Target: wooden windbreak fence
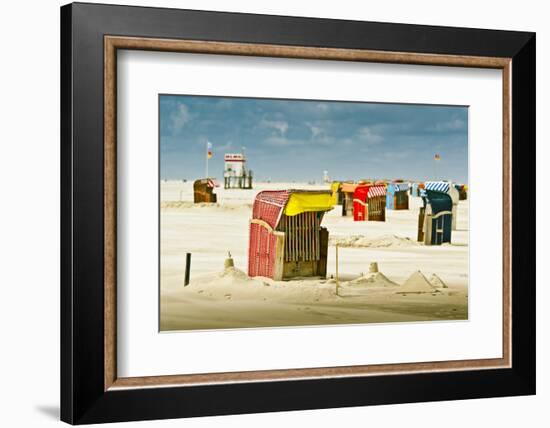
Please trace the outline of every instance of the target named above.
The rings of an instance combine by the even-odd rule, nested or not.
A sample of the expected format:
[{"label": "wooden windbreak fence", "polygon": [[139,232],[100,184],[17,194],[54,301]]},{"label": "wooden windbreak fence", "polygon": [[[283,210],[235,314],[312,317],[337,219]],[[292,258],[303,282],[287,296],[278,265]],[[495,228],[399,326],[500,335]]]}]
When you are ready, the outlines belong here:
[{"label": "wooden windbreak fence", "polygon": [[278,230],[285,233],[285,261],[316,261],[320,260],[320,224],[321,220],[316,212],[307,212],[292,216],[283,215],[279,224]]}]

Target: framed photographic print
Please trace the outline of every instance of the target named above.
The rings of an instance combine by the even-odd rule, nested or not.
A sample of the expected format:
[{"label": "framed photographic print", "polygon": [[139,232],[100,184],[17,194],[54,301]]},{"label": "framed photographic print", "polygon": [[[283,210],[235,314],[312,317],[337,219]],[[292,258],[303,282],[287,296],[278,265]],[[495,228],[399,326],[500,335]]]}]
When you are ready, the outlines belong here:
[{"label": "framed photographic print", "polygon": [[533,33],[75,3],[61,8],[61,173],[62,211],[61,356],[62,420],[74,424],[534,394],[535,390],[535,105],[535,37]]}]

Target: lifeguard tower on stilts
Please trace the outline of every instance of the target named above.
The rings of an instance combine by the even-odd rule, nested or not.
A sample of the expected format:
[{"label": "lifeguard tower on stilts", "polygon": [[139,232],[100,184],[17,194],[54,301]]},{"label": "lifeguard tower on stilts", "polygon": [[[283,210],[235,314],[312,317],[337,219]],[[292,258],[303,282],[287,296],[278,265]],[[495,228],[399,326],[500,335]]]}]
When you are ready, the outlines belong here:
[{"label": "lifeguard tower on stilts", "polygon": [[246,163],[246,158],[243,149],[243,153],[226,153],[224,156],[225,165],[224,170],[224,189],[252,189],[252,183],[253,175],[252,171],[247,168]]}]

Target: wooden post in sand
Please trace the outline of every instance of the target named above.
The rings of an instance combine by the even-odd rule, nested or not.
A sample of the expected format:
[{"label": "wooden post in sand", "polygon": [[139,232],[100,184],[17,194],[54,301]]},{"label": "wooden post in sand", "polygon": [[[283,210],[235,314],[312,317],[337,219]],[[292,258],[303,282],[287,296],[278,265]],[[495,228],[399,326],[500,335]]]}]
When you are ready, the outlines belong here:
[{"label": "wooden post in sand", "polygon": [[184,286],[186,286],[189,284],[190,280],[190,275],[191,257],[191,253],[186,253],[186,260],[185,275]]},{"label": "wooden post in sand", "polygon": [[339,280],[338,261],[338,244],[336,244],[335,249],[335,259],[336,263],[335,270],[336,288],[336,295],[338,295],[339,284]]}]

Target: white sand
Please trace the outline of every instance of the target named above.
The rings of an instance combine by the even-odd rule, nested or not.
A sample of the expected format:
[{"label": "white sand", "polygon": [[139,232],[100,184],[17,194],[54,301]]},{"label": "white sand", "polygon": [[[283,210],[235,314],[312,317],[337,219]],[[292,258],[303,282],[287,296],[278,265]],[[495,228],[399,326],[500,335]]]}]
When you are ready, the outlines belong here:
[{"label": "white sand", "polygon": [[342,247],[365,248],[381,248],[394,247],[413,246],[422,245],[409,237],[401,237],[394,235],[386,235],[371,239],[361,235],[352,235],[347,237],[339,236],[328,237],[330,244]]},{"label": "white sand", "polygon": [[[387,211],[387,222],[355,222],[349,217],[342,217],[340,205],[324,216],[323,224],[330,232],[327,280],[309,279],[276,282],[265,278],[250,278],[246,275],[248,255],[248,223],[255,194],[264,189],[313,188],[328,188],[323,185],[309,185],[301,183],[256,183],[253,190],[242,190],[217,188],[218,204],[193,204],[192,182],[170,181],[161,183],[161,329],[170,330],[354,323],[411,321],[467,318],[468,250],[468,201],[461,201],[458,210],[458,231],[453,231],[452,243],[441,246],[425,246],[416,242],[418,208],[421,204],[420,198],[410,198],[411,209],[406,211]],[[422,292],[396,293],[411,275],[418,271],[430,276],[426,281],[430,287]],[[188,251],[192,253],[191,284],[184,288],[185,255]],[[335,265],[335,243],[339,246],[339,268],[340,288],[336,296]],[[232,254],[236,269],[224,271],[223,266],[228,250]],[[380,275],[368,274],[370,262],[378,262]]]}]

